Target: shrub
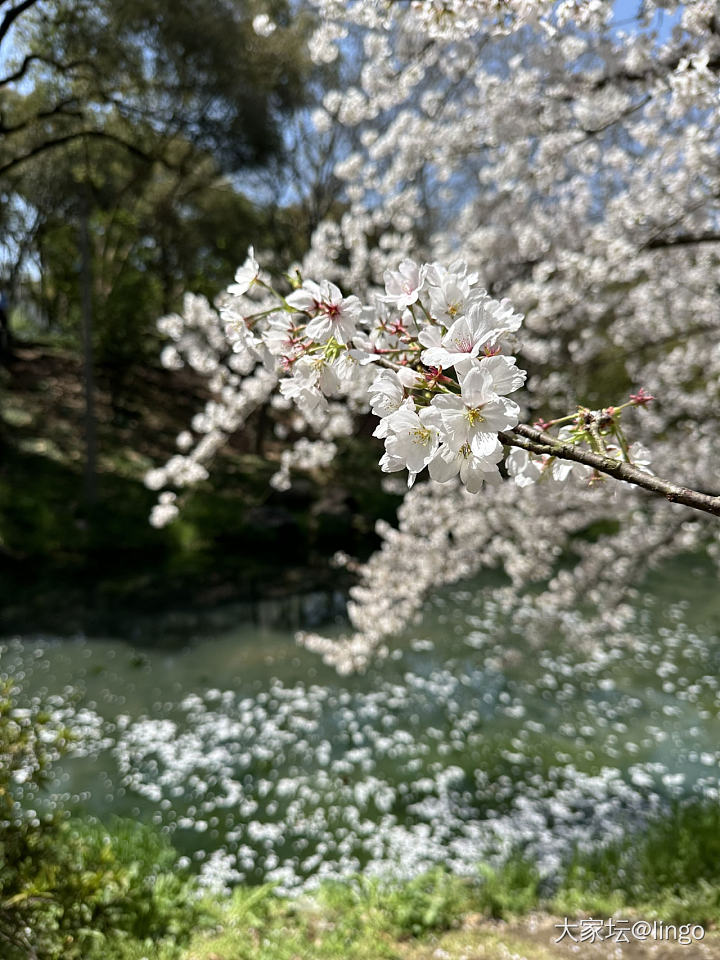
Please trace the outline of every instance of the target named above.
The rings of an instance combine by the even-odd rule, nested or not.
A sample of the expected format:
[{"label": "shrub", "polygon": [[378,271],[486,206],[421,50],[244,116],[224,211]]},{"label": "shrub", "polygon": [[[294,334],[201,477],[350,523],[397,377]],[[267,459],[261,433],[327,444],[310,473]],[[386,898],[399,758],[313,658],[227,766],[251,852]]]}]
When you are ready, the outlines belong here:
[{"label": "shrub", "polygon": [[72,821],[60,811],[41,812],[42,790],[51,775],[52,765],[67,744],[68,732],[52,726],[48,715],[14,706],[11,686],[6,683],[0,692],[0,935],[2,960],[109,960],[132,955],[141,947],[148,955],[163,945],[167,956],[188,939],[200,911],[190,880],[177,873],[176,854],[166,839],[152,830],[134,822],[115,820],[108,828],[99,823]]}]

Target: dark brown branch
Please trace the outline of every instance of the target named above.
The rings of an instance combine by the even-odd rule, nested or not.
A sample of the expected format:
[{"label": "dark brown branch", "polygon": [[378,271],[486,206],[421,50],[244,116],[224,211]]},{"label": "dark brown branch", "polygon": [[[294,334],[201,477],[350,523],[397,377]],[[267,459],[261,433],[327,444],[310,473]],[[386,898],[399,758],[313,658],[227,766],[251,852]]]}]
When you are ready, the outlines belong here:
[{"label": "dark brown branch", "polygon": [[23,78],[26,73],[33,62],[40,62],[52,67],[59,72],[66,73],[70,72],[80,66],[92,66],[92,62],[85,60],[77,60],[69,62],[65,64],[43,54],[35,53],[31,53],[26,55],[18,68],[12,73],[7,75],[0,80],[0,87],[16,82]]},{"label": "dark brown branch", "polygon": [[27,152],[9,161],[0,167],[0,176],[6,174],[23,163],[49,150],[54,149],[83,138],[102,139],[120,146],[127,150],[131,154],[148,163],[159,161],[171,169],[172,165],[160,157],[152,156],[136,146],[124,140],[120,137],[102,130],[87,130],[73,133],[47,141],[42,142]]},{"label": "dark brown branch", "polygon": [[672,502],[679,503],[720,518],[720,497],[696,491],[682,485],[656,477],[631,464],[598,454],[561,441],[540,430],[527,425],[519,425],[511,432],[500,433],[499,438],[504,444],[517,447],[539,456],[545,455],[579,463],[592,468],[598,472],[643,488]]},{"label": "dark brown branch", "polygon": [[14,22],[23,12],[36,4],[39,0],[23,0],[18,5],[13,7],[6,12],[0,24],[0,45]]},{"label": "dark brown branch", "polygon": [[[671,58],[663,62],[655,62],[651,68],[642,71],[620,70],[606,75],[591,84],[591,90],[598,90],[620,81],[630,83],[646,82],[652,79],[660,79],[674,72],[680,64],[683,58],[690,56],[695,52],[691,47],[682,48]],[[715,71],[720,67],[720,57],[715,56],[708,60],[708,69]]]},{"label": "dark brown branch", "polygon": [[52,107],[34,114],[21,122],[11,126],[6,126],[0,114],[0,135],[4,136],[16,133],[27,129],[33,125],[38,121],[61,115],[77,118],[81,118],[83,115],[79,109],[70,110],[71,107],[77,107],[79,101],[74,97],[59,102]]},{"label": "dark brown branch", "polygon": [[657,237],[649,241],[643,245],[643,249],[663,249],[678,246],[685,246],[708,243],[720,242],[720,232],[715,232],[709,231],[704,233],[695,235],[691,234],[680,234],[673,237]]}]

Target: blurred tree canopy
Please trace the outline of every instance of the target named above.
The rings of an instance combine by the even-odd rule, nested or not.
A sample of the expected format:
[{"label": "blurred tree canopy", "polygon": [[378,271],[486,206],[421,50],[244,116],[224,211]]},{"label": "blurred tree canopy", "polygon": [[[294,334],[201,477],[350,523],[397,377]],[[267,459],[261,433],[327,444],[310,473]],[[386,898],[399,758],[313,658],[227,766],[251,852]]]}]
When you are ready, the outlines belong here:
[{"label": "blurred tree canopy", "polygon": [[12,171],[37,154],[79,139],[98,138],[121,144],[136,157],[177,165],[188,162],[189,146],[210,153],[220,169],[228,174],[261,162],[281,148],[278,120],[302,101],[305,65],[298,40],[303,21],[290,21],[286,2],[275,3],[273,13],[280,27],[267,37],[257,35],[251,25],[255,7],[249,0],[85,0],[23,0],[10,5],[2,0],[0,8],[8,7],[0,24],[0,47],[9,66],[0,83],[2,91],[2,175]]},{"label": "blurred tree canopy", "polygon": [[287,0],[266,4],[277,29],[262,37],[252,28],[259,6],[247,0],[0,0],[0,227],[4,234],[4,257],[0,285],[28,313],[42,320],[41,328],[73,345],[78,338],[80,309],[78,230],[83,217],[88,221],[91,253],[94,339],[99,361],[118,371],[155,353],[154,320],[174,307],[184,288],[212,295],[227,282],[251,238],[296,255],[292,238],[280,238],[276,211],[281,185],[273,202],[253,198],[246,175],[271,167],[280,170],[285,151],[282,124],[306,104],[309,74],[302,38],[309,24],[292,16]]}]

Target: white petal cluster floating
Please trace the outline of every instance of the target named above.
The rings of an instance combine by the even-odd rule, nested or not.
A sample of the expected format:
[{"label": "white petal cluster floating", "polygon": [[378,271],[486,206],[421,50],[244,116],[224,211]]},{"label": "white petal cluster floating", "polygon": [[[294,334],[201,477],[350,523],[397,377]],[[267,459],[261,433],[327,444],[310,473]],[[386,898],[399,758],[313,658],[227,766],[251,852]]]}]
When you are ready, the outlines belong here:
[{"label": "white petal cluster floating", "polygon": [[[48,738],[67,728],[74,733],[53,797],[39,797],[23,782],[17,792],[28,810],[48,800],[77,811],[89,798],[91,807],[150,820],[169,835],[211,887],[273,880],[286,889],[309,889],[324,877],[342,877],[363,869],[381,876],[411,877],[439,863],[459,874],[476,875],[478,862],[498,863],[518,851],[536,863],[550,885],[578,849],[596,850],[642,828],[648,818],[666,810],[674,798],[694,797],[717,803],[720,792],[720,682],[710,665],[717,660],[717,631],[688,603],[672,604],[662,593],[637,604],[626,630],[608,633],[594,644],[592,623],[577,613],[565,625],[547,618],[536,637],[527,628],[538,620],[531,596],[509,602],[495,588],[440,590],[420,631],[406,634],[392,658],[363,676],[345,680],[320,667],[312,681],[293,678],[319,665],[300,650],[297,665],[289,663],[286,636],[265,634],[262,653],[274,653],[273,663],[256,664],[257,632],[206,640],[200,650],[173,654],[150,649],[139,671],[134,648],[112,641],[17,639],[0,646],[4,670],[23,684],[14,721],[30,730],[34,713],[45,713]],[[662,581],[671,597],[680,595],[668,568]],[[708,604],[713,594],[707,586],[698,596]],[[208,678],[198,682],[198,663]]]}]

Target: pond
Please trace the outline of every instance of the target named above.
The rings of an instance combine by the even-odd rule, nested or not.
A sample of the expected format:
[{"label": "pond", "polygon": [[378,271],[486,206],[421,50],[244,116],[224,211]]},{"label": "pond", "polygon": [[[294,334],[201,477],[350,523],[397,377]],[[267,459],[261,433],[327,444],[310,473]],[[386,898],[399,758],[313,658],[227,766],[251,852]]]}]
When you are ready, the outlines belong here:
[{"label": "pond", "polygon": [[130,816],[159,826],[209,887],[272,880],[287,890],[360,870],[407,877],[440,862],[458,872],[473,873],[481,860],[494,862],[518,848],[550,876],[574,848],[608,843],[634,829],[678,796],[718,797],[720,750],[720,601],[715,572],[702,560],[684,558],[665,565],[639,594],[631,627],[599,644],[575,643],[548,626],[540,644],[527,640],[520,625],[501,611],[491,582],[465,584],[428,601],[421,622],[396,641],[389,657],[361,676],[340,677],[295,643],[292,630],[259,624],[216,625],[178,651],[106,638],[13,637],[0,643],[0,674],[15,676],[22,689],[19,706],[41,704],[77,730],[72,754],[63,760],[54,789],[59,799],[79,814]]}]

